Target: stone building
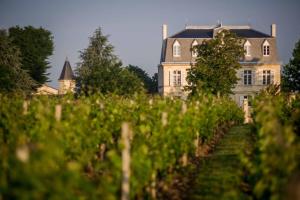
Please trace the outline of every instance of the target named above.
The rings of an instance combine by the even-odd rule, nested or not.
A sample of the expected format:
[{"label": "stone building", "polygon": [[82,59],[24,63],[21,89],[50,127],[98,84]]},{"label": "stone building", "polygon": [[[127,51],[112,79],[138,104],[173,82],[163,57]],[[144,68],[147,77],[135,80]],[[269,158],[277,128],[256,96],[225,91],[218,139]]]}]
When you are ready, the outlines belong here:
[{"label": "stone building", "polygon": [[71,66],[67,58],[66,59],[64,64],[59,79],[58,78],[59,84],[59,89],[54,88],[46,84],[41,85],[34,94],[37,95],[62,95],[67,93],[68,92],[75,92],[75,77],[72,70]]},{"label": "stone building", "polygon": [[208,40],[213,38],[221,30],[226,29],[245,39],[244,46],[246,52],[244,58],[240,61],[242,68],[237,71],[237,75],[240,79],[234,89],[232,97],[239,105],[242,105],[243,100],[255,95],[262,89],[271,84],[280,84],[280,68],[281,64],[278,55],[276,41],[276,25],[272,23],[270,34],[263,33],[254,29],[249,26],[224,26],[220,24],[215,26],[188,26],[183,30],[173,35],[168,37],[167,32],[167,25],[163,25],[162,36],[163,36],[161,57],[160,64],[158,67],[158,89],[160,94],[164,96],[178,96],[182,97],[187,95],[187,92],[182,90],[187,84],[186,77],[187,71],[195,62],[197,56],[196,53],[191,51],[193,46],[201,44],[203,40]]},{"label": "stone building", "polygon": [[58,90],[57,89],[50,86],[46,84],[44,84],[38,88],[37,89],[37,90],[35,94],[36,95],[56,95],[58,94]]},{"label": "stone building", "polygon": [[62,71],[58,80],[59,81],[59,85],[58,94],[66,94],[68,92],[74,92],[75,88],[75,77],[72,70],[70,63],[67,58],[66,58]]}]

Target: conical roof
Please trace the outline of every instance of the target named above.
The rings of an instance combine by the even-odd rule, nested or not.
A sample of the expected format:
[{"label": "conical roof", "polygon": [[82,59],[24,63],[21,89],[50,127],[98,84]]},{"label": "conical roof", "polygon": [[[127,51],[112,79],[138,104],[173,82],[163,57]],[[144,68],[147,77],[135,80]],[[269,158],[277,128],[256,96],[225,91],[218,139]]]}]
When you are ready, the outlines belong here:
[{"label": "conical roof", "polygon": [[62,71],[58,80],[74,80],[75,77],[74,76],[70,63],[67,58],[66,58]]}]

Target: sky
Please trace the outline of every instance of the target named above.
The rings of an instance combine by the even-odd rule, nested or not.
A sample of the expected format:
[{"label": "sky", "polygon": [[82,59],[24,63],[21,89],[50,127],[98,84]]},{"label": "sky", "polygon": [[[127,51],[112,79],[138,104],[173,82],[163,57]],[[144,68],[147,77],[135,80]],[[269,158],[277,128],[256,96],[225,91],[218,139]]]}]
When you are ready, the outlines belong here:
[{"label": "sky", "polygon": [[58,78],[67,56],[74,71],[79,61],[79,51],[84,49],[88,46],[89,40],[95,30],[100,27],[105,35],[109,35],[109,41],[115,48],[115,53],[122,61],[124,66],[130,64],[139,66],[151,75],[157,72],[157,67],[159,63],[162,43],[162,24],[167,24],[169,36],[184,29],[185,25],[215,25],[219,20],[224,25],[249,25],[253,28],[266,33],[270,34],[270,25],[274,22],[277,26],[277,43],[280,57],[283,64],[289,61],[295,44],[300,38],[300,0],[0,0],[0,28],[7,28],[18,25],[22,27],[30,25],[37,27],[42,27],[52,32],[54,39],[54,53],[49,59],[51,67],[49,71],[50,85],[58,88]]}]

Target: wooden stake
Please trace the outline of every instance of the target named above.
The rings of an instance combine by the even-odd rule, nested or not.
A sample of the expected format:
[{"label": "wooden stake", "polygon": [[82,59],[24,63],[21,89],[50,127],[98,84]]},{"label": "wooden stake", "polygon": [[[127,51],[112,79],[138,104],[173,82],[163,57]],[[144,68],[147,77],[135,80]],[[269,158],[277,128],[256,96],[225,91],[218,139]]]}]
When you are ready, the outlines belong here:
[{"label": "wooden stake", "polygon": [[166,112],[162,112],[162,125],[165,126],[167,125],[167,113]]},{"label": "wooden stake", "polygon": [[149,101],[149,105],[152,105],[153,103],[153,99],[150,99]]},{"label": "wooden stake", "polygon": [[188,163],[188,157],[187,153],[184,153],[181,158],[183,168],[184,167],[186,167]]},{"label": "wooden stake", "polygon": [[29,101],[25,100],[23,103],[23,115],[27,115],[28,113],[28,109]]},{"label": "wooden stake", "polygon": [[187,106],[185,102],[182,103],[181,113],[184,114],[185,114],[187,110]]},{"label": "wooden stake", "polygon": [[55,117],[56,121],[60,121],[61,119],[62,106],[59,104],[55,106]]},{"label": "wooden stake", "polygon": [[153,171],[151,178],[152,179],[151,186],[151,195],[152,199],[156,199],[156,175]]},{"label": "wooden stake", "polygon": [[100,103],[100,109],[103,110],[104,108],[104,104],[102,103]]},{"label": "wooden stake", "polygon": [[244,123],[249,123],[250,119],[249,118],[249,112],[248,99],[244,99],[243,101],[243,105],[244,117]]},{"label": "wooden stake", "polygon": [[122,141],[124,145],[124,147],[122,151],[122,193],[121,200],[129,200],[130,198],[130,144],[129,140],[130,134],[131,131],[129,127],[129,123],[125,122],[123,122],[122,125]]},{"label": "wooden stake", "polygon": [[196,139],[194,140],[195,150],[195,156],[198,157],[199,157],[199,134],[197,131],[196,135]]},{"label": "wooden stake", "polygon": [[106,146],[103,142],[100,146],[100,160],[103,161],[104,159],[104,155],[106,148]]}]

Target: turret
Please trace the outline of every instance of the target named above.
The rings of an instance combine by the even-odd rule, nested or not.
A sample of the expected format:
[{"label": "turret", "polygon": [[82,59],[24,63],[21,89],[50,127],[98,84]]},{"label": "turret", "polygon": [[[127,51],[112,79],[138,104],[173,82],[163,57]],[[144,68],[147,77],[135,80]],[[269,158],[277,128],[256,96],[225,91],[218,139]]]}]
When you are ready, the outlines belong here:
[{"label": "turret", "polygon": [[72,70],[70,63],[67,58],[66,58],[62,71],[58,80],[59,80],[59,89],[58,93],[61,94],[66,94],[68,92],[74,92],[75,86],[75,77]]}]

